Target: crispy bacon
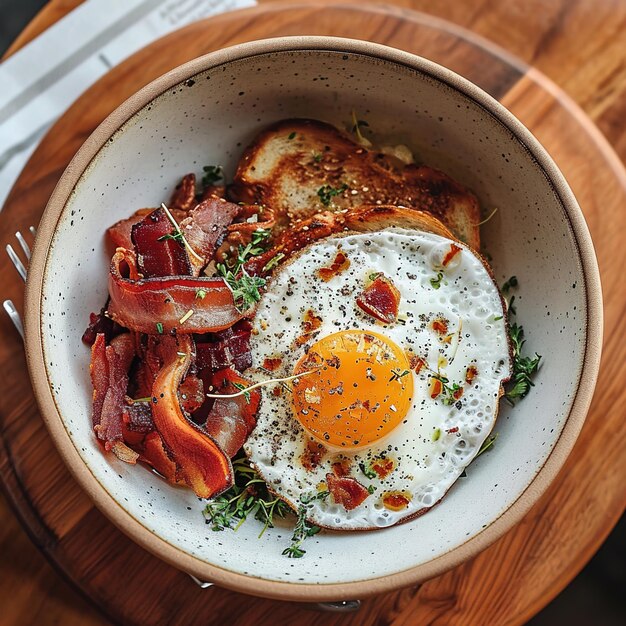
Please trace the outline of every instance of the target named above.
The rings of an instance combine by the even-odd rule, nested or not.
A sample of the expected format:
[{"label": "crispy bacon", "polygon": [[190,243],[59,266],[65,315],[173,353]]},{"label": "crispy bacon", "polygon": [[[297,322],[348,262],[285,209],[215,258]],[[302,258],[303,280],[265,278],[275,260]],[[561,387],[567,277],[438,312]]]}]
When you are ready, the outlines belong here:
[{"label": "crispy bacon", "polygon": [[185,247],[180,242],[172,238],[176,231],[174,226],[162,208],[157,208],[138,223],[132,226],[131,237],[136,254],[138,270],[145,278],[178,275],[191,275],[193,270]]},{"label": "crispy bacon", "polygon": [[442,261],[442,266],[445,267],[454,259],[459,252],[461,252],[462,248],[454,243],[450,244],[450,250],[447,252]]},{"label": "crispy bacon", "polygon": [[196,203],[195,198],[196,195],[195,186],[196,181],[194,173],[191,173],[184,176],[181,181],[176,187],[170,199],[170,202],[168,208],[183,211],[190,211]]},{"label": "crispy bacon", "polygon": [[186,413],[193,413],[205,402],[204,387],[202,379],[192,374],[188,374],[185,379],[181,384],[179,390],[179,394],[181,401],[181,405]]},{"label": "crispy bacon", "polygon": [[102,333],[105,337],[107,343],[120,333],[125,332],[125,329],[110,319],[105,316],[106,305],[99,313],[91,313],[89,324],[82,337],[82,341],[87,345],[92,346],[96,339],[97,334]]},{"label": "crispy bacon", "polygon": [[448,321],[440,317],[433,320],[432,325],[432,329],[439,334],[446,334],[448,331]]},{"label": "crispy bacon", "polygon": [[332,469],[335,476],[340,478],[349,476],[351,463],[348,459],[343,459],[332,464]]},{"label": "crispy bacon", "polygon": [[326,282],[330,281],[332,278],[348,269],[350,266],[350,261],[344,253],[339,249],[332,263],[329,267],[323,267],[318,270],[319,277]]},{"label": "crispy bacon", "polygon": [[470,365],[466,370],[465,381],[466,383],[471,384],[474,380],[478,373],[478,368],[474,365]]},{"label": "crispy bacon", "polygon": [[123,417],[124,431],[125,429],[124,439],[128,440],[127,433],[137,433],[141,435],[147,434],[155,429],[150,406],[150,401],[144,402],[136,402],[128,405],[124,408]]},{"label": "crispy bacon", "polygon": [[[117,222],[107,230],[108,239],[113,245],[114,249],[120,247],[132,250],[133,244],[131,237],[132,227],[142,221],[146,216],[154,211],[154,208],[145,208],[137,211],[131,217]],[[186,213],[176,210],[171,210],[174,219],[179,223],[186,217]]]},{"label": "crispy bacon", "polygon": [[382,458],[382,457],[372,461],[370,465],[372,469],[377,475],[381,480],[385,479],[393,470],[395,466],[394,460],[389,458]]},{"label": "crispy bacon", "polygon": [[363,311],[382,322],[388,324],[394,323],[397,319],[400,300],[400,293],[391,280],[380,273],[374,279],[356,299],[357,304]]},{"label": "crispy bacon", "polygon": [[429,394],[432,399],[436,399],[443,391],[443,383],[439,378],[431,377],[429,387]]},{"label": "crispy bacon", "polygon": [[327,473],[326,478],[328,489],[332,496],[335,503],[340,504],[347,510],[352,510],[358,506],[370,495],[367,489],[354,478],[343,476],[339,477],[332,473]]},{"label": "crispy bacon", "polygon": [[321,461],[328,451],[324,445],[311,438],[307,443],[300,457],[301,465],[308,471],[312,471],[313,469],[317,468]]},{"label": "crispy bacon", "polygon": [[130,376],[129,393],[132,388],[132,397],[136,398],[151,397],[153,383],[161,367],[161,361],[157,350],[159,338],[159,335],[143,335],[139,333],[135,333],[137,340],[136,352],[138,357],[135,362],[135,366],[131,372]]},{"label": "crispy bacon", "polygon": [[122,441],[114,441],[110,446],[111,451],[121,460],[129,464],[135,464],[140,455]]},{"label": "crispy bacon", "polygon": [[216,333],[209,337],[207,342],[197,343],[196,348],[196,365],[198,370],[209,369],[212,373],[231,366],[240,373],[252,365],[252,359],[249,342],[251,331],[251,324],[246,320],[241,320],[231,327]]},{"label": "crispy bacon", "polygon": [[226,198],[226,187],[223,185],[209,185],[204,188],[201,198],[201,201],[206,200],[212,197],[221,198]]},{"label": "crispy bacon", "polygon": [[93,428],[99,440],[103,441],[106,450],[111,450],[113,442],[123,440],[122,425],[122,417],[126,405],[125,400],[128,383],[128,371],[134,355],[134,343],[130,334],[126,333],[118,336],[112,340],[110,345],[106,347],[104,334],[98,334],[92,348],[92,354],[90,370],[94,390],[93,394],[92,417]]},{"label": "crispy bacon", "polygon": [[167,454],[164,448],[162,439],[158,432],[152,431],[145,436],[141,449],[139,460],[148,464],[170,482],[174,484],[186,484],[182,481],[177,479],[177,471],[176,464]]},{"label": "crispy bacon", "polygon": [[[256,415],[260,401],[260,390],[251,390],[249,394],[249,399],[244,395],[233,398],[216,398],[208,414],[204,427],[208,433],[220,446],[227,455],[232,458],[241,448],[256,424]],[[223,393],[228,394],[237,393],[238,389],[232,383],[236,383],[245,386],[251,384],[233,370],[228,368],[213,374],[212,379],[213,393]]]},{"label": "crispy bacon", "polygon": [[[231,291],[221,278],[212,278],[179,276],[132,280],[133,270],[136,266],[136,258],[132,252],[120,248],[112,258],[109,279],[109,292],[111,297],[107,313],[108,317],[130,330],[149,334],[166,333],[174,329],[180,334],[215,332],[229,327],[242,318],[242,314],[235,308]],[[130,278],[125,278],[121,272],[126,265],[130,270]],[[198,297],[199,289],[204,297]]]},{"label": "crispy bacon", "polygon": [[183,413],[178,395],[179,386],[192,361],[193,339],[187,335],[180,335],[176,337],[163,337],[160,342],[160,346],[163,365],[154,383],[153,392],[152,415],[157,430],[176,464],[180,476],[198,497],[208,498],[218,494],[231,486],[233,478],[232,466],[228,457],[211,436],[192,423]]},{"label": "crispy bacon", "polygon": [[211,197],[198,204],[180,224],[181,231],[192,248],[203,260],[202,262],[192,255],[190,259],[193,269],[193,274],[198,276],[203,268],[213,257],[217,246],[220,245],[227,232],[227,228],[242,211],[240,206],[215,197]]},{"label": "crispy bacon", "polygon": [[382,499],[384,507],[393,511],[401,511],[408,507],[410,500],[410,495],[406,493],[397,491],[387,492],[384,494]]}]

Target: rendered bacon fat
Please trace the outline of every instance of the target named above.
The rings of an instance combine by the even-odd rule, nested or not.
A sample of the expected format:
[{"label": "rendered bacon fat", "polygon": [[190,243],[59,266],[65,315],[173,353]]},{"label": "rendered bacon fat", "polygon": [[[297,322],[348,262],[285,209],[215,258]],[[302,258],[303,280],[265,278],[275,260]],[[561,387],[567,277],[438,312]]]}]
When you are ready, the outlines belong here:
[{"label": "rendered bacon fat", "polygon": [[222,450],[210,436],[192,423],[183,413],[178,395],[179,386],[192,361],[193,339],[188,336],[182,335],[178,337],[163,337],[160,343],[163,365],[153,385],[152,412],[154,424],[166,447],[173,457],[180,475],[199,498],[209,498],[220,493],[231,486],[233,478],[230,460]]},{"label": "rendered bacon fat", "polygon": [[119,248],[111,261],[109,280],[110,301],[107,315],[117,323],[131,330],[149,334],[166,333],[174,329],[180,334],[215,332],[229,327],[242,318],[242,314],[235,308],[231,291],[221,278],[200,278],[177,276],[134,280],[123,276],[122,272],[125,265],[130,269],[131,277],[136,266],[136,258],[133,252]]}]

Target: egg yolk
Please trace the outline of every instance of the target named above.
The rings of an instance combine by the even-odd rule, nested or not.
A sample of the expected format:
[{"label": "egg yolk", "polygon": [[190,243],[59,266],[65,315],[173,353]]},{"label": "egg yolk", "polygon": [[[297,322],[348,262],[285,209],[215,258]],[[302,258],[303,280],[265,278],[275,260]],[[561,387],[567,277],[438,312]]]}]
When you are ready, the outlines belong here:
[{"label": "egg yolk", "polygon": [[403,350],[388,338],[371,331],[350,330],[334,333],[317,341],[295,366],[294,374],[303,375],[294,381],[292,398],[296,417],[305,429],[315,438],[326,445],[342,448],[357,448],[365,446],[385,437],[404,419],[410,407],[413,393],[413,379],[408,360]]}]

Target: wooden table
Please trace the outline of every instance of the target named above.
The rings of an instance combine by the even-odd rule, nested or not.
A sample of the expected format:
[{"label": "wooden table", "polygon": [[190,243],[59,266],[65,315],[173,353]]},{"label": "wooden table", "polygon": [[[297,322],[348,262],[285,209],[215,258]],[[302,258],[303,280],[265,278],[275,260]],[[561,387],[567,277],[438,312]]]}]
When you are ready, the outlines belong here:
[{"label": "wooden table", "polygon": [[[566,91],[602,130],[622,161],[626,161],[626,41],[626,1],[590,0],[572,3],[567,0],[532,0],[522,3],[499,0],[473,0],[460,3],[428,0],[395,0],[394,5],[420,10],[455,22],[497,43],[544,73]],[[562,517],[555,528],[545,530],[555,541],[550,554],[519,548],[520,563],[493,562],[498,576],[505,577],[511,569],[526,570],[525,580],[535,579],[515,605],[503,612],[506,623],[519,623],[537,612],[569,583],[602,543],[624,508],[624,454],[609,442],[606,454],[591,445],[592,435],[585,430],[565,470],[584,472],[584,466],[604,475],[602,509],[595,512],[600,520],[589,534],[585,529],[585,511]],[[60,578],[29,540],[4,501],[0,499],[0,620],[8,626],[33,623],[44,624],[52,623],[92,625],[110,623]],[[370,622],[376,615],[386,623],[400,624],[431,623],[445,614],[443,608],[455,603],[455,598],[446,597],[446,586],[435,579],[418,591],[410,589],[384,600],[387,605],[362,614],[362,619]],[[605,363],[624,363],[624,317],[624,289],[603,271],[607,328],[615,329],[614,336],[605,337]],[[13,43],[9,55],[79,4],[79,0],[52,0]],[[617,416],[614,406],[624,406],[626,377],[623,372],[604,388],[612,393],[595,398],[592,412]],[[606,241],[613,221],[594,208],[586,215],[596,241]],[[486,623],[487,612],[478,605],[472,613],[472,623]],[[544,498],[528,515],[536,521],[549,506]],[[340,623],[343,619],[322,616],[309,618],[306,623]],[[240,613],[238,624],[254,623],[255,615],[250,611]],[[459,594],[458,601],[478,603],[479,593]],[[448,612],[443,619],[450,624],[454,612]],[[497,545],[491,549],[496,559],[499,553]],[[620,432],[615,432],[615,439],[620,442]],[[373,607],[375,601],[368,601],[366,607]],[[564,507],[568,494],[562,494]]]}]

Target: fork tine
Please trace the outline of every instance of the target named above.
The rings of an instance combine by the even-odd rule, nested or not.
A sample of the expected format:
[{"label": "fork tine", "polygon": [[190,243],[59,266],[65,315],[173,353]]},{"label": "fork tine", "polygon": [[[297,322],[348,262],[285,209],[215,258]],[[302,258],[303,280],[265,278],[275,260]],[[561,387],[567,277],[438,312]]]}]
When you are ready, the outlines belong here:
[{"label": "fork tine", "polygon": [[34,226],[30,226],[29,229],[29,230],[33,237],[35,237],[37,232],[37,230]]},{"label": "fork tine", "polygon": [[7,244],[6,251],[10,259],[24,282],[26,281],[27,272],[22,262],[15,252],[13,248],[10,244]]},{"label": "fork tine", "polygon": [[11,300],[5,300],[3,303],[3,307],[6,312],[10,318],[15,327],[24,340],[24,332],[21,318],[16,308]]},{"label": "fork tine", "polygon": [[27,260],[30,260],[31,255],[31,251],[29,246],[22,235],[20,231],[15,232],[15,236],[19,243],[26,256]]}]

